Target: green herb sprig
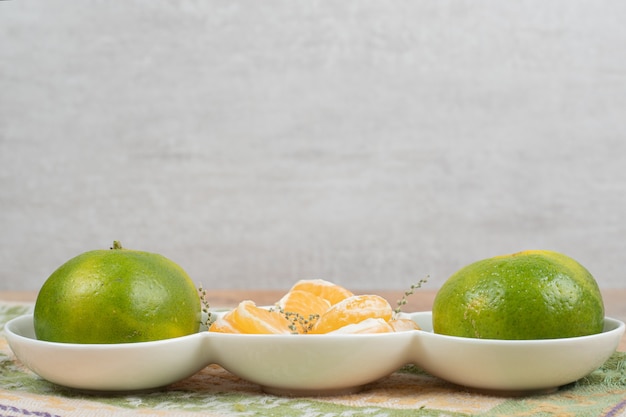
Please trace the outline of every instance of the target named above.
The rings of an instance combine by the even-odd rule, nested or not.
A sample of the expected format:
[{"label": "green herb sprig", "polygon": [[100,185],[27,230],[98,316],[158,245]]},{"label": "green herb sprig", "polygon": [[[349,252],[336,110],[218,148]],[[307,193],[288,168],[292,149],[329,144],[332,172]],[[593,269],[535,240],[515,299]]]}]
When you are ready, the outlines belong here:
[{"label": "green herb sprig", "polygon": [[271,311],[277,311],[283,315],[290,323],[289,328],[293,334],[305,334],[309,332],[313,327],[321,315],[317,314],[311,314],[307,317],[304,316],[298,313],[293,312],[285,311],[279,306],[275,306],[271,308]]},{"label": "green herb sprig", "polygon": [[408,301],[408,297],[414,294],[417,289],[422,288],[420,287],[428,281],[429,275],[425,278],[421,279],[416,283],[411,285],[409,290],[405,291],[401,299],[397,301],[397,306],[394,310],[394,317],[396,318],[402,312],[402,307],[406,305]]},{"label": "green herb sprig", "polygon": [[207,326],[208,328],[212,321],[212,317],[211,315],[209,302],[208,302],[206,290],[200,285],[198,292],[201,304],[201,312],[207,315],[206,320],[202,321],[201,319],[201,325]]}]

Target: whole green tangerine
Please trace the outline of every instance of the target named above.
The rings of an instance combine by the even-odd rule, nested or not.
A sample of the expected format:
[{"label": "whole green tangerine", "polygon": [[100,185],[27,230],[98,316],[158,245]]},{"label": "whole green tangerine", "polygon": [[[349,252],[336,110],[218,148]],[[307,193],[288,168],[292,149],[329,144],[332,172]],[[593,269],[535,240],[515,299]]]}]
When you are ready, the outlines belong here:
[{"label": "whole green tangerine", "polygon": [[516,340],[567,338],[602,333],[604,321],[604,304],[596,281],[586,268],[572,258],[554,251],[533,250],[481,260],[460,269],[447,280],[438,292],[433,303],[433,330],[438,334],[475,338]]},{"label": "whole green tangerine", "polygon": [[40,340],[69,343],[131,343],[166,339],[195,333],[199,330],[201,315],[200,297],[194,283],[180,266],[163,256],[154,253],[125,249],[116,240],[111,249],[85,252],[69,260],[52,273],[43,285],[37,297],[34,312],[35,335]]}]

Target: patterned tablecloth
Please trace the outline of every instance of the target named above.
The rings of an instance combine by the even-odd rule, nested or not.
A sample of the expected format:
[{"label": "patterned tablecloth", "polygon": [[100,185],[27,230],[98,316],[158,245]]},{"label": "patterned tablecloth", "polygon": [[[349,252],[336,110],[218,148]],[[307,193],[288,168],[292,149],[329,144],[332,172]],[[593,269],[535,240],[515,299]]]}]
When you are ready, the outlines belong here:
[{"label": "patterned tablecloth", "polygon": [[7,343],[3,333],[4,325],[9,319],[32,311],[32,304],[0,303],[0,417],[39,416],[156,416],[172,415],[193,416],[249,416],[336,417],[368,416],[372,417],[393,416],[539,416],[579,417],[584,416],[626,417],[626,352],[617,352],[599,369],[585,378],[549,394],[521,397],[502,397],[467,391],[431,376],[414,366],[406,366],[389,376],[369,385],[361,393],[341,396],[301,398],[279,397],[263,393],[258,386],[240,379],[217,366],[209,366],[192,377],[157,391],[121,394],[102,394],[84,393],[54,385],[38,377],[17,361]]}]

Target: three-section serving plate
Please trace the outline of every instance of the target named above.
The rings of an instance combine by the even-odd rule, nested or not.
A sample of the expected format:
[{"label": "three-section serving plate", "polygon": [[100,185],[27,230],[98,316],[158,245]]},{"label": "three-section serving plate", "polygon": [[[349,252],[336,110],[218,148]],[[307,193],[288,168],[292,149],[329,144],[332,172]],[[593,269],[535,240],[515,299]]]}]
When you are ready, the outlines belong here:
[{"label": "three-section serving plate", "polygon": [[142,390],[163,387],[191,376],[210,364],[217,364],[241,378],[260,385],[268,393],[292,395],[318,395],[354,392],[411,362],[435,376],[458,385],[475,389],[519,393],[551,390],[584,377],[602,365],[616,350],[625,328],[624,322],[609,317],[605,318],[603,333],[575,338],[518,341],[464,338],[440,335],[433,332],[431,311],[403,314],[419,324],[422,330],[380,334],[272,335],[223,334],[204,331],[187,336],[151,342],[120,344],[72,344],[41,341],[35,338],[32,315],[21,316],[8,322],[5,327],[6,338],[17,358],[35,373],[53,383],[81,390],[112,391]]}]

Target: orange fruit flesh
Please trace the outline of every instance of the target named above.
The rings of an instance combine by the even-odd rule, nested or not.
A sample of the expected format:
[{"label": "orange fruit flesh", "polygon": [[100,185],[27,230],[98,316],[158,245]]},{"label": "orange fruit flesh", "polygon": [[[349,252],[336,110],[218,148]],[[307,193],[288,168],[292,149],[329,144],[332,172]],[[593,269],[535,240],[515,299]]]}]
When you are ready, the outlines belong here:
[{"label": "orange fruit flesh", "polygon": [[276,304],[283,312],[295,313],[307,318],[312,315],[320,316],[330,308],[331,304],[329,301],[322,297],[310,292],[302,290],[292,290],[283,296]]},{"label": "orange fruit flesh", "polygon": [[324,313],[313,327],[311,333],[319,334],[333,331],[347,325],[357,323],[370,318],[380,318],[386,321],[390,320],[393,314],[392,309],[387,300],[377,295],[360,295],[347,298],[340,302],[334,305]]},{"label": "orange fruit flesh", "polygon": [[226,319],[222,316],[213,321],[209,327],[209,331],[223,333],[243,333],[239,329],[234,326],[230,320]]},{"label": "orange fruit flesh", "polygon": [[384,333],[394,332],[394,329],[389,322],[381,318],[369,318],[356,323],[349,324],[327,333],[331,334],[361,334]]},{"label": "orange fruit flesh", "polygon": [[320,279],[314,279],[312,280],[300,280],[289,290],[291,291],[300,290],[309,292],[328,300],[331,305],[333,305],[345,299],[354,295],[352,292],[343,287],[328,281]]},{"label": "orange fruit flesh", "polygon": [[242,333],[255,334],[287,334],[292,333],[289,320],[286,319],[284,315],[277,311],[273,311],[260,307],[256,306],[254,302],[247,300],[240,303],[238,307],[223,317]]},{"label": "orange fruit flesh", "polygon": [[299,281],[271,308],[258,307],[250,300],[242,301],[238,307],[215,320],[209,327],[209,331],[228,333],[267,334],[324,334],[328,333],[339,334],[356,334],[383,333],[415,330],[420,328],[412,320],[404,318],[394,318],[392,309],[387,300],[377,295],[355,295],[347,289],[327,281],[317,279]]},{"label": "orange fruit flesh", "polygon": [[393,330],[397,332],[403,331],[416,330],[420,330],[419,325],[412,320],[408,319],[393,319],[388,322],[393,329]]}]

